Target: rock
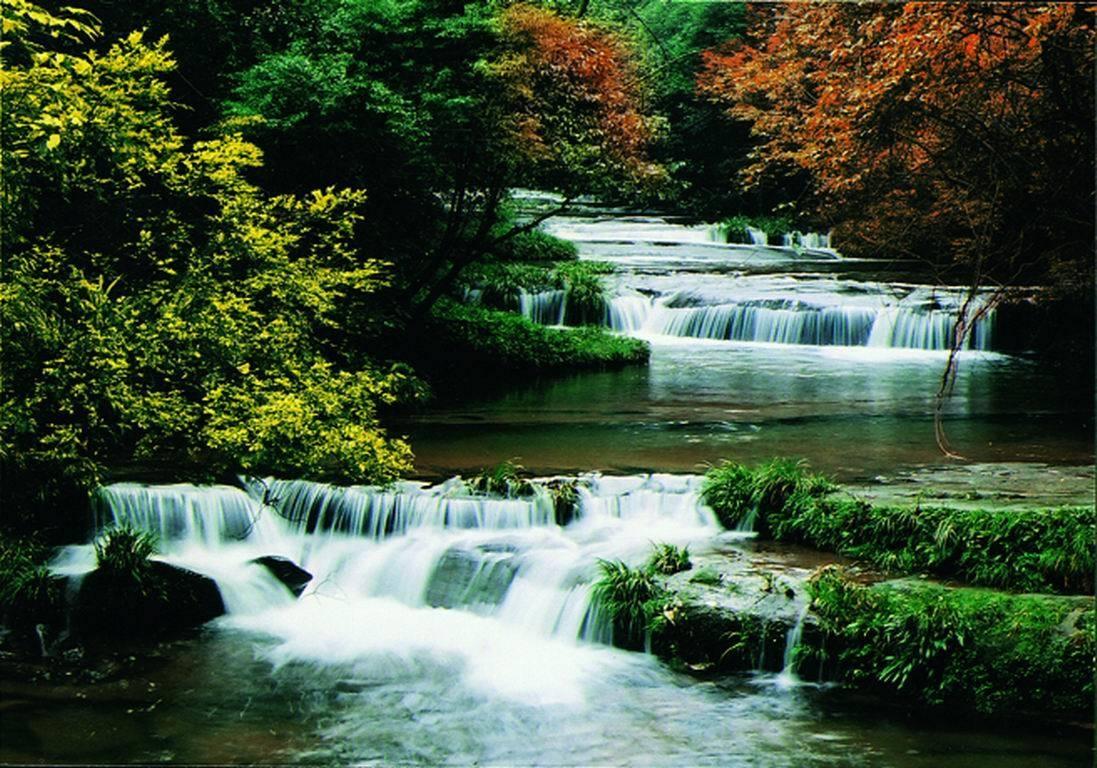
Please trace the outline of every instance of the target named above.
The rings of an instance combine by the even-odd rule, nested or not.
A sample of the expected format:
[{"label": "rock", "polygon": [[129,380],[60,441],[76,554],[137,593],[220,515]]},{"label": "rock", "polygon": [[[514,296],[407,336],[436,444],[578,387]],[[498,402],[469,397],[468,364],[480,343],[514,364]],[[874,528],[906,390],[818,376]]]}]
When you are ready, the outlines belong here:
[{"label": "rock", "polygon": [[119,575],[98,567],[83,579],[73,607],[72,623],[75,633],[91,643],[168,637],[197,627],[225,613],[224,601],[216,584],[212,579],[189,570],[158,561],[150,561],[148,569],[139,582],[128,576]]},{"label": "rock", "polygon": [[426,603],[433,607],[456,608],[472,605],[497,605],[502,602],[515,576],[516,566],[512,555],[507,552],[496,552],[477,549],[467,550],[454,548],[447,551],[439,561],[428,583],[426,594]]},{"label": "rock", "polygon": [[311,573],[303,569],[287,558],[279,556],[263,556],[250,561],[266,568],[269,572],[292,592],[295,597],[299,597],[313,577]]}]

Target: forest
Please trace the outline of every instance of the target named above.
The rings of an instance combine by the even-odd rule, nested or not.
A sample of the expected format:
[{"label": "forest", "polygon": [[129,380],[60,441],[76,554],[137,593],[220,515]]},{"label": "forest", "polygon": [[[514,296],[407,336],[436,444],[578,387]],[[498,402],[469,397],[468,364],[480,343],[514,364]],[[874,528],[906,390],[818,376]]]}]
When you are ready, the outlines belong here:
[{"label": "forest", "polygon": [[[978,765],[1022,765],[1036,753],[1070,766],[1092,755],[1096,516],[1093,497],[1094,269],[1094,12],[1078,3],[690,2],[683,0],[103,0],[82,5],[3,0],[0,48],[0,576],[0,689],[18,710],[0,738],[0,762],[362,762],[373,764],[755,764],[761,737],[720,737],[702,751],[706,708],[732,731],[780,727],[778,758],[822,766],[847,739],[865,764],[950,765],[908,757],[852,691],[903,713],[977,712],[970,730],[949,736],[957,753],[1031,715],[1046,728],[1012,735]],[[231,683],[184,692],[185,665],[215,666],[237,664]],[[530,730],[536,707],[576,745],[570,753]],[[937,725],[919,719],[903,737],[929,760]],[[844,729],[811,745],[801,729],[837,716]],[[613,702],[592,733],[582,725],[592,700]],[[202,712],[216,712],[217,734],[194,736]],[[83,723],[95,701],[110,709],[98,730]],[[664,704],[669,714],[660,738],[645,718]],[[395,701],[420,727],[392,724]],[[119,682],[147,683],[146,693],[119,694]],[[48,708],[30,690],[52,684]]]}]

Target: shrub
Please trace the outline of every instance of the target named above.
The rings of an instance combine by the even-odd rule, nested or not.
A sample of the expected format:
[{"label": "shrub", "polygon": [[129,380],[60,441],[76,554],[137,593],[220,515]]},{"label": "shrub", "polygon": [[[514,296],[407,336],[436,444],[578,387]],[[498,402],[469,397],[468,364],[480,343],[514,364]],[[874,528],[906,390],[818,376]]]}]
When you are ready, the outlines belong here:
[{"label": "shrub", "polygon": [[580,498],[577,480],[555,479],[545,483],[545,487],[553,500],[555,521],[558,525],[563,526],[567,525],[578,515],[580,504]]},{"label": "shrub", "polygon": [[149,595],[155,588],[150,558],[157,550],[157,541],[153,534],[123,526],[119,526],[106,531],[95,540],[94,547],[98,567],[111,582],[126,590],[142,595]]},{"label": "shrub", "polygon": [[544,327],[514,313],[498,311],[442,300],[434,308],[420,337],[420,348],[415,351],[416,365],[436,375],[467,382],[471,374],[480,371],[486,376],[498,377],[501,372],[515,374],[592,369],[609,369],[646,362],[650,353],[648,345],[642,341],[612,334],[600,328],[562,329]]},{"label": "shrub", "polygon": [[743,465],[732,462],[725,462],[707,472],[702,488],[702,499],[713,509],[721,523],[727,528],[758,530],[760,535],[769,536],[781,521],[780,517],[788,502],[795,497],[805,500],[823,496],[837,487],[821,475],[808,473],[804,461],[776,458],[752,470]]},{"label": "shrub", "polygon": [[45,563],[47,551],[34,539],[14,539],[2,538],[0,542],[0,613],[13,628],[23,632],[40,623],[47,624],[59,623],[63,616],[63,603],[61,589],[62,580],[51,573]]},{"label": "shrub", "polygon": [[720,228],[727,242],[751,243],[748,228],[758,229],[766,233],[769,244],[774,244],[777,239],[790,232],[795,228],[792,219],[786,216],[760,216],[754,217],[742,215],[737,215],[726,219],[720,223]]},{"label": "shrub", "polygon": [[707,472],[701,495],[725,527],[753,528],[766,537],[798,543],[868,561],[881,569],[902,573],[926,571],[976,584],[1025,591],[1087,593],[1093,590],[1095,566],[1093,542],[1097,537],[1097,511],[1092,507],[1065,507],[1057,509],[957,509],[945,507],[917,507],[873,506],[859,499],[834,497],[837,487],[824,477],[807,472],[802,463],[779,458],[753,469],[729,461]]},{"label": "shrub", "polygon": [[467,488],[474,493],[493,494],[510,498],[517,497],[528,497],[534,495],[535,489],[532,483],[527,479],[520,476],[524,468],[512,461],[508,460],[501,463],[492,468],[484,469],[466,483]]}]

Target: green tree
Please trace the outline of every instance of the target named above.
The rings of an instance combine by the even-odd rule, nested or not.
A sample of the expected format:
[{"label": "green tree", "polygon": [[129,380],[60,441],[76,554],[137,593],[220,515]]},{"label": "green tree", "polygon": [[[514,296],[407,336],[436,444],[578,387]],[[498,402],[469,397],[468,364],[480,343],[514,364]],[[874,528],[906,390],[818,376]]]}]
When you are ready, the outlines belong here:
[{"label": "green tree", "polygon": [[[0,423],[4,510],[8,523],[40,523],[79,516],[82,497],[114,464],[170,460],[175,467],[204,468],[206,472],[276,472],[359,481],[387,481],[410,467],[410,451],[403,442],[386,437],[376,411],[400,397],[413,383],[405,370],[380,370],[346,343],[345,327],[363,298],[386,283],[384,263],[360,257],[353,238],[365,197],[361,191],[328,189],[299,196],[267,196],[245,177],[263,160],[257,147],[232,134],[190,144],[174,128],[165,76],[174,64],[164,41],[149,44],[136,32],[97,53],[88,43],[94,32],[81,14],[52,15],[22,0],[4,4],[5,48],[0,82],[5,98],[0,127],[5,153],[2,176],[4,272],[0,290],[0,359],[3,369]],[[53,29],[80,39],[58,44]]]}]

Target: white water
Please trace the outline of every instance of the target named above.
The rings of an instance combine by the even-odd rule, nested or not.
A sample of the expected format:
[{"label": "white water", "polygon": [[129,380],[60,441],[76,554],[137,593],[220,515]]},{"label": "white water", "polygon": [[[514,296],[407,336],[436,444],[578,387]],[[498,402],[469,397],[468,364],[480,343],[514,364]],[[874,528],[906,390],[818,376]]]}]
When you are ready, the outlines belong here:
[{"label": "white water", "polygon": [[[434,487],[408,482],[386,489],[335,486],[299,481],[269,481],[248,484],[249,491],[223,486],[115,484],[101,490],[97,500],[98,525],[125,524],[158,534],[162,559],[215,578],[228,608],[227,626],[275,639],[268,656],[276,666],[293,661],[330,665],[377,657],[409,660],[424,655],[456,663],[465,685],[481,694],[543,704],[583,702],[587,683],[629,663],[629,656],[597,644],[611,639],[612,629],[591,609],[590,588],[600,559],[642,563],[656,541],[703,550],[718,528],[712,513],[698,498],[700,477],[664,475],[608,478],[593,475],[582,479],[579,516],[565,528],[555,524],[552,500],[542,490],[531,499],[488,498],[469,494],[458,477]],[[265,555],[288,557],[315,576],[299,600],[252,559]],[[90,546],[69,548],[54,566],[70,574],[91,568]]]},{"label": "white water", "polygon": [[[610,279],[614,293],[601,320],[606,327],[625,334],[760,343],[944,351],[951,348],[964,295],[956,289],[862,281],[814,273],[789,273],[788,266],[831,265],[840,259],[827,234],[794,232],[784,236],[783,246],[769,246],[765,232],[750,230],[751,244],[727,244],[720,225],[685,225],[655,217],[624,216],[597,218],[554,218],[545,223],[545,230],[579,244],[581,257],[614,261],[620,272]],[[566,321],[567,292],[551,291],[520,296],[518,311],[536,322],[558,326]],[[960,348],[989,352],[993,344],[994,310],[981,311],[986,297],[977,297],[968,311],[972,326]],[[761,267],[766,273],[752,275]]]}]

